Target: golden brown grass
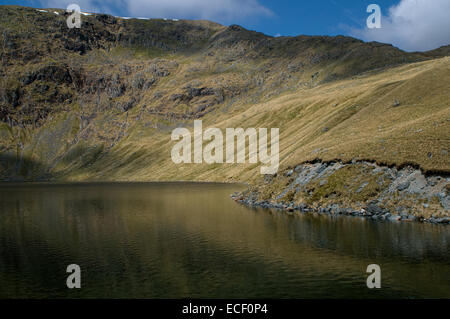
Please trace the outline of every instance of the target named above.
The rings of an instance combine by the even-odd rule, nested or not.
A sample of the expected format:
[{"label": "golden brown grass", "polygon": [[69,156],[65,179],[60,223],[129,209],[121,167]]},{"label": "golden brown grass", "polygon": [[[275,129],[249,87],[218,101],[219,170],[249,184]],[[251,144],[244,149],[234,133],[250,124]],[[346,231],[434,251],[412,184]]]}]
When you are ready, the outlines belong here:
[{"label": "golden brown grass", "polygon": [[[217,111],[204,117],[204,127],[272,127],[280,127],[280,155],[281,169],[318,158],[326,161],[337,159],[348,161],[355,159],[368,159],[383,163],[401,166],[406,163],[414,163],[426,171],[450,171],[450,162],[447,153],[450,143],[450,60],[448,57],[430,61],[411,64],[382,71],[369,73],[355,78],[327,84],[314,88],[286,94],[263,103],[232,106],[228,112]],[[127,137],[89,167],[72,170],[61,164],[55,166],[55,173],[61,172],[63,178],[74,180],[94,179],[107,180],[190,180],[213,181],[252,181],[259,176],[259,166],[252,164],[226,164],[222,165],[190,164],[175,165],[171,160],[170,151],[174,143],[170,139],[171,127],[151,115],[144,114],[140,121],[132,124]],[[158,128],[142,126],[148,122],[159,123]],[[138,113],[139,106],[130,112],[129,119]],[[400,102],[400,106],[393,106],[396,99]]]}]

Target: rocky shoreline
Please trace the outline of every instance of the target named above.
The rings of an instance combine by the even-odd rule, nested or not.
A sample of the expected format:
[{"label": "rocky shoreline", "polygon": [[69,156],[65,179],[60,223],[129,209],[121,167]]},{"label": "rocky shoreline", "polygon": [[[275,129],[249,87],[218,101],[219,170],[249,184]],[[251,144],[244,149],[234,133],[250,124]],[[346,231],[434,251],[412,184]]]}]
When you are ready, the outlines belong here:
[{"label": "rocky shoreline", "polygon": [[388,210],[382,209],[375,205],[366,207],[368,209],[354,210],[351,208],[340,208],[338,204],[331,205],[326,207],[313,208],[306,205],[295,205],[292,203],[281,203],[273,204],[266,201],[253,201],[250,199],[243,199],[239,194],[234,194],[230,196],[237,202],[249,207],[258,208],[275,209],[288,212],[313,213],[324,214],[334,216],[339,215],[370,218],[377,220],[399,221],[414,222],[420,222],[436,224],[450,225],[450,217],[434,218],[435,217],[428,218],[418,217],[414,215],[409,215],[403,212],[401,215],[391,214]]},{"label": "rocky shoreline", "polygon": [[[380,166],[374,163],[353,161],[345,164],[341,162],[321,163],[308,163],[299,165],[273,177],[266,176],[263,182],[251,187],[246,191],[230,195],[235,201],[247,206],[281,210],[290,212],[326,214],[335,216],[339,215],[361,217],[377,220],[415,222],[450,225],[449,205],[450,201],[449,190],[450,178],[439,176],[426,176],[420,170],[410,166],[399,169],[394,167]],[[366,194],[361,194],[365,188],[369,190]]]}]

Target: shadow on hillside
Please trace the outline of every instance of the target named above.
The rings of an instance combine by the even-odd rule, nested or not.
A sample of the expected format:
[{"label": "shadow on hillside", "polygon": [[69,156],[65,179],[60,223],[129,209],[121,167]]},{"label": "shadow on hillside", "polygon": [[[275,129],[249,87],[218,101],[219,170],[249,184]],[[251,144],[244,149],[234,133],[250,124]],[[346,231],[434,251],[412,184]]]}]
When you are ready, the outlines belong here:
[{"label": "shadow on hillside", "polygon": [[25,157],[19,158],[15,156],[10,154],[0,153],[0,181],[45,181],[49,180],[53,177],[49,172],[50,168],[42,163]]},{"label": "shadow on hillside", "polygon": [[22,182],[41,181],[60,180],[72,174],[86,174],[86,176],[90,176],[102,168],[102,160],[106,159],[111,167],[111,169],[118,168],[131,164],[136,161],[143,160],[148,154],[138,151],[125,157],[109,149],[105,149],[104,145],[94,145],[88,146],[79,144],[72,147],[63,154],[54,158],[48,163],[26,157],[18,157],[10,153],[0,153],[0,182]]}]

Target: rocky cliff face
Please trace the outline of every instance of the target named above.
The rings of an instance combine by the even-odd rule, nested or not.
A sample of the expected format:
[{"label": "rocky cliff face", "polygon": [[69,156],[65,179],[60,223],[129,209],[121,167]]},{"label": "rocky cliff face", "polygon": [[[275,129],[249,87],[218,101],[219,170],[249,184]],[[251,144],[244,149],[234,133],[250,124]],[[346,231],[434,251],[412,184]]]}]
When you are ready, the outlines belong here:
[{"label": "rocky cliff face", "polygon": [[[43,12],[30,8],[2,6],[0,10],[1,40],[1,66],[2,84],[0,92],[0,121],[14,125],[40,125],[50,113],[65,110],[81,100],[93,109],[104,96],[108,100],[103,103],[126,111],[140,102],[140,96],[151,87],[158,88],[157,80],[177,71],[179,79],[186,79],[186,83],[178,83],[168,92],[162,90],[154,93],[161,102],[153,107],[157,113],[163,112],[175,117],[201,117],[207,109],[224,102],[225,98],[232,99],[255,90],[254,101],[263,93],[272,96],[279,94],[287,89],[316,86],[322,83],[362,73],[369,70],[408,62],[419,61],[433,57],[438,53],[405,53],[389,45],[377,43],[366,43],[349,37],[309,37],[305,36],[273,38],[235,25],[228,27],[205,21],[127,20],[99,14],[83,17],[81,29],[69,29],[66,25],[67,13],[61,10],[47,10]],[[192,89],[214,91],[215,98],[195,98],[203,95],[192,96]],[[206,78],[215,85],[211,87],[202,87],[188,80]],[[188,67],[180,68],[176,61],[187,56],[193,57]],[[173,112],[181,103],[193,106],[181,114]],[[147,59],[135,60],[140,53]],[[115,101],[123,96],[123,101]]]}]

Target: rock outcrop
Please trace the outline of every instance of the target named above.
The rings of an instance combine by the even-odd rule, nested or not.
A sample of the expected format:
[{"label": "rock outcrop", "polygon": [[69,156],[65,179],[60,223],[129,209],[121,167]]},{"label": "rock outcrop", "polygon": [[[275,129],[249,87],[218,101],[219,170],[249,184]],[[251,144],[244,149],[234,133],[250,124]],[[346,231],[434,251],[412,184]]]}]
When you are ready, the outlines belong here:
[{"label": "rock outcrop", "polygon": [[289,211],[316,212],[337,215],[365,216],[373,219],[392,220],[421,221],[446,224],[450,223],[450,178],[437,175],[426,176],[418,169],[408,166],[401,168],[382,166],[375,163],[355,161],[351,163],[333,162],[325,163],[321,162],[301,164],[274,177],[266,176],[265,180],[245,192],[233,195],[234,199],[246,205],[281,209]]}]

